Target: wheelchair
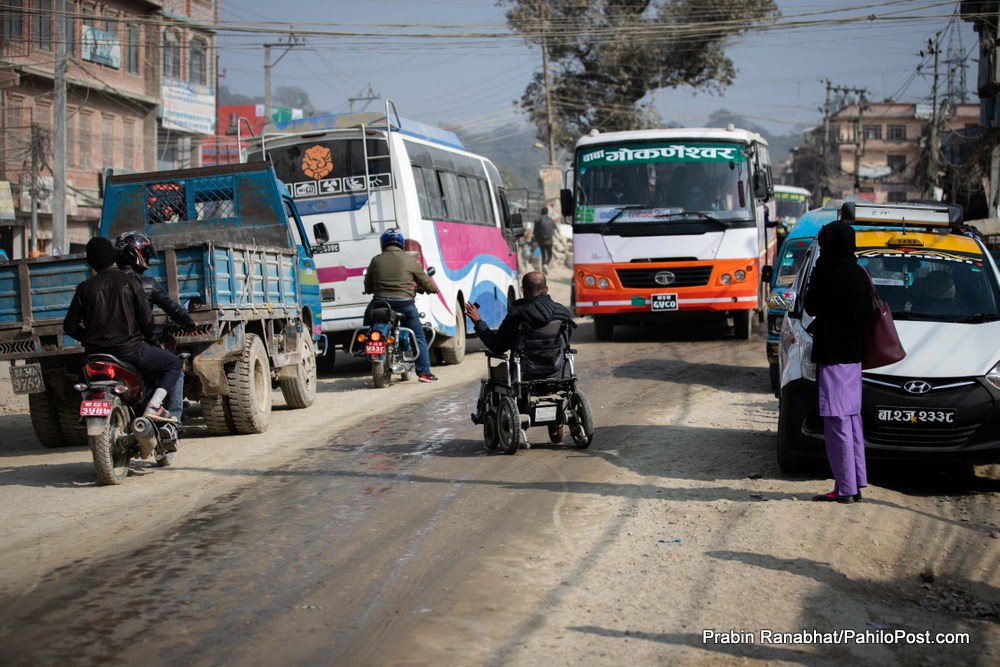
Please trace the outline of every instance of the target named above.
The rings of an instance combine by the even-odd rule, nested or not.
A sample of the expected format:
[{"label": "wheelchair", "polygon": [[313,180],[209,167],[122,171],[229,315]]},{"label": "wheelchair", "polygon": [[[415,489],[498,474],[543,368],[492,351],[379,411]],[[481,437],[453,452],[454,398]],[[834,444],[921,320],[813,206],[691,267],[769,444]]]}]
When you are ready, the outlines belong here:
[{"label": "wheelchair", "polygon": [[585,448],[591,444],[594,430],[591,406],[586,396],[577,386],[573,357],[575,351],[568,346],[571,323],[555,321],[541,328],[531,329],[523,324],[512,350],[507,355],[495,355],[486,351],[488,376],[482,379],[476,412],[471,415],[473,423],[483,426],[483,435],[487,448],[512,455],[521,447],[530,448],[525,431],[529,427],[546,426],[551,443],[562,443],[567,427],[576,447]]}]

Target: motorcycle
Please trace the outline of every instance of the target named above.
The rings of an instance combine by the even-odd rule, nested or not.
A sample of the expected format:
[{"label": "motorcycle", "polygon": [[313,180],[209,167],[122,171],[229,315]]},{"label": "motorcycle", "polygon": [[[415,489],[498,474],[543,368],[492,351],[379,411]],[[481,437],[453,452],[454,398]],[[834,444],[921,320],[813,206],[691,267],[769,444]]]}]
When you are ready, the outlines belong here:
[{"label": "motorcycle", "polygon": [[[416,371],[416,362],[419,353],[414,332],[410,328],[400,326],[400,314],[393,311],[389,302],[375,299],[370,306],[370,315],[371,325],[358,328],[353,335],[350,351],[353,356],[360,359],[368,359],[371,363],[371,373],[375,388],[384,388],[390,384],[394,374],[399,374],[404,382],[411,380]],[[433,342],[435,334],[429,323],[423,322],[422,329],[429,348]],[[426,274],[433,277],[435,270],[429,267]],[[421,321],[425,317],[424,313],[420,313]]]},{"label": "motorcycle", "polygon": [[150,393],[138,368],[108,354],[92,354],[85,357],[82,370],[82,381],[73,386],[82,394],[79,413],[86,426],[88,441],[92,454],[97,477],[102,485],[119,485],[128,474],[130,460],[134,458],[148,459],[152,456],[159,467],[170,467],[178,438],[177,426],[172,423],[157,423],[142,415]]}]

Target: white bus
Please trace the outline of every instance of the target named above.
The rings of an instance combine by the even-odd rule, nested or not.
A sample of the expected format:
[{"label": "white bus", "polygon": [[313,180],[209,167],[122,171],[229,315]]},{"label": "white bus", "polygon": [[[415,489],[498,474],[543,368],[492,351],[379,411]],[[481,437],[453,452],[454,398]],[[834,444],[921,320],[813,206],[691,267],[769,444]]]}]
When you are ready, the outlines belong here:
[{"label": "white bus", "polygon": [[732,319],[735,338],[749,339],[754,313],[762,314],[766,304],[766,287],[761,278],[761,268],[773,254],[776,242],[766,205],[773,191],[767,141],[759,135],[741,129],[665,129],[602,133],[594,132],[577,140],[571,190],[563,190],[563,215],[573,215],[574,259],[574,305],[577,313],[593,316],[598,340],[611,339],[614,325],[657,321],[664,324],[689,318],[710,317]]},{"label": "white bus", "polygon": [[522,234],[520,216],[510,214],[503,183],[495,166],[487,158],[465,151],[456,134],[397,116],[389,101],[383,113],[332,114],[268,125],[247,149],[247,160],[268,159],[289,189],[309,233],[321,288],[323,329],[331,344],[348,350],[351,334],[360,326],[371,295],[363,294],[363,275],[372,257],[380,252],[379,237],[386,229],[400,229],[406,240],[405,251],[414,254],[425,268],[433,266],[440,295],[417,295],[416,306],[436,332],[431,351],[439,363],[460,363],[465,355],[466,335],[471,332],[462,308],[465,302],[477,302],[485,320],[496,327],[517,295],[517,238]]}]

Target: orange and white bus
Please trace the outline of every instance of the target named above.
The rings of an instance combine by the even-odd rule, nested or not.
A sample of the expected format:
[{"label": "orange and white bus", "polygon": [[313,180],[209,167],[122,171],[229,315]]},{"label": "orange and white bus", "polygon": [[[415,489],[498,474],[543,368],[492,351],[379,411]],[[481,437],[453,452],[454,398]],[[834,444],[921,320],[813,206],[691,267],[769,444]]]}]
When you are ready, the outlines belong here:
[{"label": "orange and white bus", "polygon": [[615,324],[638,324],[653,320],[665,322],[707,317],[731,318],[736,339],[749,339],[754,314],[765,312],[767,293],[760,271],[773,255],[777,243],[767,204],[774,191],[767,141],[758,134],[730,127],[726,129],[665,129],[591,134],[577,140],[571,188],[562,192],[563,215],[573,215],[574,260],[573,303],[578,314],[593,316],[598,340],[611,340]]}]

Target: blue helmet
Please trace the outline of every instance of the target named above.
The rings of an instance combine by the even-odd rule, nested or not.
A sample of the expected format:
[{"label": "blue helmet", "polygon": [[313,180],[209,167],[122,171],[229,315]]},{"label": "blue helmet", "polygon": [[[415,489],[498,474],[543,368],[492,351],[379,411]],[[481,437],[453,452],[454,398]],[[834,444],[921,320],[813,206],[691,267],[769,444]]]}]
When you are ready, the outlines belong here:
[{"label": "blue helmet", "polygon": [[404,249],[405,239],[403,235],[400,231],[391,228],[383,233],[380,238],[380,245],[383,250],[390,245],[395,245],[401,249]]}]

